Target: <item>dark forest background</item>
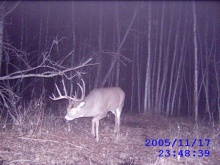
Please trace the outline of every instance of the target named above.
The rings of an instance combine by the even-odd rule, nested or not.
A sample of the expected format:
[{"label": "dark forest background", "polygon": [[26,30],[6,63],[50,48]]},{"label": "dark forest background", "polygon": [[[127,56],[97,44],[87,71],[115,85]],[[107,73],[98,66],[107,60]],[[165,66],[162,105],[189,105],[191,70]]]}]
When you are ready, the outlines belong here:
[{"label": "dark forest background", "polygon": [[49,107],[55,110],[60,102],[54,102],[48,98],[52,93],[56,93],[55,82],[61,87],[63,78],[70,95],[76,91],[80,76],[86,83],[86,95],[94,88],[113,86],[119,86],[126,92],[125,106],[123,112],[130,112],[141,113],[147,111],[163,114],[170,116],[175,115],[198,119],[203,119],[211,121],[218,121],[220,114],[220,36],[220,3],[216,1],[200,1],[196,2],[180,1],[139,2],[93,1],[86,2],[82,1],[58,1],[54,2],[50,1],[33,2],[23,1],[19,2],[0,2],[1,19],[0,40],[1,73],[0,82],[1,114],[9,113],[12,118],[16,118],[16,114],[32,100],[42,99],[45,106],[45,111]]}]

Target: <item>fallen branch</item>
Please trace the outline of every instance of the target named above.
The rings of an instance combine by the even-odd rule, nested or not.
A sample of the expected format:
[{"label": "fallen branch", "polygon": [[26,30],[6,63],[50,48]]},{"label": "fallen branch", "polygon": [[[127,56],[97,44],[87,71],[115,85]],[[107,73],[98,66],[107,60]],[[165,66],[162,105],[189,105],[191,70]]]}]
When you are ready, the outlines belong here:
[{"label": "fallen branch", "polygon": [[[28,140],[32,140],[36,141],[47,142],[60,143],[59,141],[50,140],[40,139],[32,138],[22,137],[18,137],[19,139]],[[81,146],[76,145],[68,142],[63,142],[66,144],[79,148],[86,148],[87,150],[87,147]]]},{"label": "fallen branch", "polygon": [[17,137],[17,138],[25,140],[31,140],[44,142],[48,142],[59,143],[59,141],[49,140],[41,139],[31,138],[21,137]]}]

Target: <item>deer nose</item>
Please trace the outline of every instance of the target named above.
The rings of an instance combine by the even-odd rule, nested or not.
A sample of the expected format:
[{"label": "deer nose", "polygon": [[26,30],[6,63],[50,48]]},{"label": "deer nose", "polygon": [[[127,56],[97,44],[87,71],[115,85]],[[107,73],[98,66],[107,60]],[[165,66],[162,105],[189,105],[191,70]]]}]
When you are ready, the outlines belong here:
[{"label": "deer nose", "polygon": [[73,119],[71,118],[70,117],[66,115],[65,118],[65,120],[69,121]]},{"label": "deer nose", "polygon": [[71,120],[67,120],[65,117],[64,120],[67,124],[69,121]]},{"label": "deer nose", "polygon": [[69,122],[70,121],[65,118],[63,118],[63,122],[66,123],[67,123]]}]

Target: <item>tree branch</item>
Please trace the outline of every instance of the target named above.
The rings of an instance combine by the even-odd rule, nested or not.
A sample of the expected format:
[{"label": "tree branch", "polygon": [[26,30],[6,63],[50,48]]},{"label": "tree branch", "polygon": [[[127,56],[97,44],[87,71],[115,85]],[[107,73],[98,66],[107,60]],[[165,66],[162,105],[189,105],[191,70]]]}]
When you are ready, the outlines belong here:
[{"label": "tree branch", "polygon": [[[75,67],[67,68],[62,70],[58,70],[56,67],[46,66],[39,66],[24,70],[14,72],[5,76],[1,76],[0,79],[1,81],[6,80],[18,79],[22,78],[33,77],[38,77],[45,78],[54,77],[59,75],[63,75],[68,72],[76,70],[83,67],[94,65],[96,65],[95,63],[93,64],[88,64],[92,59],[93,58],[89,58],[88,60],[81,64]],[[45,72],[34,74],[36,73],[25,74],[28,72],[33,71],[38,69],[42,69],[43,68],[51,69],[51,71],[43,71]]]}]

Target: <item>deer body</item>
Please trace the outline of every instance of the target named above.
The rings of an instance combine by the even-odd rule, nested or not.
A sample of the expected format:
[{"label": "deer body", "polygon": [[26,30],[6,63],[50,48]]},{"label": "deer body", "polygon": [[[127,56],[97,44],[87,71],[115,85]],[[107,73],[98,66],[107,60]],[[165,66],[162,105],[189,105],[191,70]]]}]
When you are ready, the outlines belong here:
[{"label": "deer body", "polygon": [[[110,110],[115,116],[115,127],[114,132],[119,132],[120,122],[120,116],[124,102],[125,95],[123,91],[118,87],[110,87],[108,88],[95,89],[90,92],[90,93],[84,100],[80,101],[71,101],[67,109],[67,113],[65,117],[66,120],[73,120],[77,118],[84,117],[93,117],[92,122],[92,133],[94,137],[95,135],[98,142],[99,138],[98,134],[99,124],[99,120],[105,117]],[[95,134],[94,128],[96,126],[96,136]]]},{"label": "deer body", "polygon": [[[106,117],[107,114],[110,110],[115,116],[115,126],[114,131],[115,133],[119,133],[120,129],[120,114],[121,114],[124,103],[125,95],[124,91],[121,88],[117,87],[112,87],[96,89],[92,90],[85,98],[85,96],[80,99],[76,99],[76,97],[72,98],[66,95],[66,90],[64,86],[65,96],[61,96],[61,92],[59,90],[57,86],[56,85],[59,95],[60,93],[60,97],[56,98],[51,98],[54,100],[62,99],[64,98],[69,99],[69,104],[67,108],[67,113],[65,117],[65,119],[69,121],[77,118],[84,117],[93,117],[92,120],[92,135],[96,137],[96,141],[99,141],[99,134],[98,136],[99,128],[99,122],[102,118]],[[82,93],[85,93],[85,85],[83,80],[84,88],[79,85],[81,90],[82,90]],[[95,131],[95,126],[96,128],[96,134]]]}]

